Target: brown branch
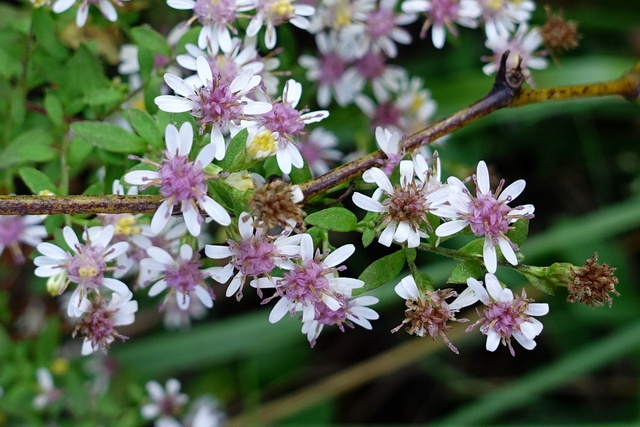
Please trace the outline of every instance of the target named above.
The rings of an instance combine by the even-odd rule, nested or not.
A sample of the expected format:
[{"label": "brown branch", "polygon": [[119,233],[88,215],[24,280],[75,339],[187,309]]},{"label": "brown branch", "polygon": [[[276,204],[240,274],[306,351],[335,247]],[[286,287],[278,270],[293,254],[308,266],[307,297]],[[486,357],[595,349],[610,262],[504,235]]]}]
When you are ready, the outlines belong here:
[{"label": "brown branch", "polygon": [[77,196],[0,196],[0,215],[40,215],[63,214],[96,214],[101,213],[106,214],[129,213],[154,213],[161,202],[163,196],[152,196],[138,195],[134,196],[116,195],[86,196],[81,195]]}]

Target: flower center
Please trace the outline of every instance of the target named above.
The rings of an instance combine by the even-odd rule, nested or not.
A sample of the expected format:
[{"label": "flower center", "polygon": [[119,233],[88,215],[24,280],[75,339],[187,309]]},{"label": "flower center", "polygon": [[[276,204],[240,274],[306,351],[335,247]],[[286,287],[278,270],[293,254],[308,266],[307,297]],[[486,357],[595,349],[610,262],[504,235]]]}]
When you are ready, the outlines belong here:
[{"label": "flower center", "polygon": [[247,148],[249,153],[252,157],[256,159],[260,159],[268,157],[276,153],[278,145],[277,140],[273,137],[273,133],[269,130],[264,130],[257,133]]},{"label": "flower center", "polygon": [[459,0],[435,0],[431,2],[431,7],[429,11],[430,16],[435,24],[442,24],[450,21],[454,21],[458,18],[459,6]]},{"label": "flower center", "polygon": [[382,8],[370,13],[367,20],[367,30],[373,40],[386,36],[392,32],[394,26],[393,11],[387,8]]},{"label": "flower center", "polygon": [[510,220],[508,216],[511,208],[504,203],[497,200],[493,194],[481,194],[476,198],[472,198],[470,205],[470,213],[468,219],[472,232],[477,236],[486,235],[494,237],[508,233]]},{"label": "flower center", "polygon": [[425,197],[423,192],[416,187],[414,183],[410,183],[405,189],[401,186],[396,186],[394,192],[389,198],[382,201],[383,205],[388,205],[388,214],[391,219],[398,222],[404,221],[408,221],[416,226],[420,223],[426,220]]},{"label": "flower center", "polygon": [[82,286],[96,288],[102,283],[103,274],[107,267],[104,258],[104,250],[106,249],[101,246],[95,246],[95,247],[79,244],[77,248],[78,253],[71,258],[68,263],[68,276],[70,280]]},{"label": "flower center", "polygon": [[275,245],[273,243],[250,237],[237,242],[229,241],[230,249],[236,254],[236,259],[233,263],[235,267],[245,275],[256,277],[261,275],[270,273],[275,267],[275,262],[274,258],[277,254]]},{"label": "flower center", "polygon": [[204,274],[199,269],[202,263],[198,260],[199,255],[195,253],[193,258],[189,260],[183,260],[178,257],[177,264],[167,268],[165,272],[165,278],[167,286],[175,289],[183,293],[188,293],[193,291],[196,285],[202,283],[204,279]]},{"label": "flower center", "polygon": [[379,105],[376,110],[374,114],[374,122],[376,126],[387,127],[397,126],[399,125],[402,114],[398,108],[394,104],[390,102],[386,102]]},{"label": "flower center", "polygon": [[273,132],[278,132],[282,135],[296,136],[301,132],[304,127],[304,122],[300,119],[300,115],[299,111],[284,103],[280,103],[274,105],[272,110],[263,116],[265,126]]},{"label": "flower center", "polygon": [[[188,157],[176,155],[163,162],[159,171],[161,182],[160,193],[167,198],[173,198],[175,202],[181,202],[185,200],[195,198],[200,200],[207,191],[205,178],[202,169],[196,167],[193,162],[188,161]],[[168,157],[169,153],[165,152]]]},{"label": "flower center", "polygon": [[499,333],[503,338],[509,338],[515,332],[520,331],[519,326],[529,317],[523,313],[528,309],[528,302],[514,295],[515,299],[513,301],[505,302],[496,301],[482,311],[486,319],[485,325],[488,329],[492,329]]},{"label": "flower center", "polygon": [[296,266],[292,271],[286,273],[283,278],[279,281],[278,286],[287,299],[295,301],[316,302],[320,302],[323,291],[329,290],[329,284],[328,280],[325,276],[328,272],[323,263],[316,260],[307,260],[301,265]]},{"label": "flower center", "polygon": [[202,25],[205,26],[213,22],[219,24],[231,23],[235,21],[236,17],[236,5],[234,0],[196,0],[195,4],[193,8],[194,14]]},{"label": "flower center", "polygon": [[341,78],[345,70],[345,62],[338,54],[332,53],[326,53],[320,58],[319,65],[321,72],[319,76],[319,82],[326,84],[334,84]]},{"label": "flower center", "polygon": [[293,14],[295,10],[290,0],[276,0],[270,5],[270,9],[272,13],[279,15],[283,18],[287,17]]},{"label": "flower center", "polygon": [[355,65],[357,70],[368,80],[372,80],[379,77],[383,74],[385,68],[385,64],[383,58],[378,55],[371,53],[369,53],[357,60]]},{"label": "flower center", "polygon": [[198,120],[198,124],[202,127],[211,124],[217,124],[222,126],[231,121],[242,118],[244,101],[231,92],[228,86],[222,82],[219,75],[214,77],[214,82],[205,82],[206,86],[198,90],[197,95],[189,97],[198,104],[192,108],[192,115]]},{"label": "flower center", "polygon": [[23,232],[24,228],[23,218],[20,216],[10,215],[12,216],[8,216],[0,217],[0,244],[4,246],[8,246],[19,242],[20,236]]}]

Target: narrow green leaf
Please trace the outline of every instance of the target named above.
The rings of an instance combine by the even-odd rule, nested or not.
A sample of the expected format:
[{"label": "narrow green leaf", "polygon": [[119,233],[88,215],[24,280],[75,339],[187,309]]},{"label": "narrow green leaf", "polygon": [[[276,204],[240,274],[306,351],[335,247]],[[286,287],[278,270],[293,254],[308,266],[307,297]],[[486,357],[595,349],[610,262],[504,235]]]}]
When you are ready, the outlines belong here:
[{"label": "narrow green leaf", "polygon": [[363,247],[368,247],[372,242],[376,235],[375,230],[371,228],[367,228],[363,233],[362,235],[362,239]]},{"label": "narrow green leaf", "polygon": [[38,47],[42,47],[47,53],[58,60],[63,59],[67,56],[68,51],[58,36],[55,26],[55,22],[47,8],[34,8],[32,11],[32,29],[37,42]]},{"label": "narrow green leaf", "polygon": [[481,263],[476,261],[462,261],[455,266],[446,282],[449,283],[466,283],[467,279],[471,277],[476,278],[476,279],[482,277],[484,273],[484,269]]},{"label": "narrow green leaf", "polygon": [[525,241],[528,235],[529,225],[529,220],[525,218],[521,218],[512,225],[513,229],[508,232],[507,235],[512,242],[519,246],[521,246]]},{"label": "narrow green leaf", "polygon": [[356,290],[353,295],[358,295],[377,288],[398,276],[405,264],[405,253],[404,248],[394,253],[385,256],[375,261],[365,269],[359,277],[359,279],[365,282],[364,287]]},{"label": "narrow green leaf", "polygon": [[92,106],[96,106],[108,104],[118,104],[123,102],[125,97],[122,92],[114,88],[110,87],[111,88],[100,88],[93,90],[85,95],[84,102],[88,105]]},{"label": "narrow green leaf", "polygon": [[142,154],[146,149],[146,145],[142,139],[120,127],[106,122],[85,121],[75,123],[71,125],[72,130],[87,142],[92,145],[110,152],[133,154]]},{"label": "narrow green leaf", "polygon": [[136,45],[143,47],[155,53],[169,57],[171,54],[171,49],[165,37],[160,34],[147,25],[136,27],[131,30],[131,36]]},{"label": "narrow green leaf", "polygon": [[552,280],[540,278],[530,274],[523,273],[526,279],[536,288],[550,295],[554,295],[554,288],[553,283],[550,281]]},{"label": "narrow green leaf", "polygon": [[47,190],[57,194],[57,188],[48,176],[39,170],[29,167],[24,167],[19,170],[19,174],[21,178],[27,186],[32,193],[37,195],[42,191]]},{"label": "narrow green leaf", "polygon": [[62,104],[60,99],[55,93],[49,92],[45,96],[44,101],[44,105],[47,115],[54,125],[61,127],[64,125],[64,113]]},{"label": "narrow green leaf", "polygon": [[305,223],[312,225],[328,230],[342,232],[346,232],[355,230],[357,223],[357,217],[350,211],[344,208],[338,207],[333,207],[308,215],[305,219]]},{"label": "narrow green leaf", "polygon": [[158,126],[152,116],[145,111],[135,108],[127,109],[126,113],[129,122],[138,135],[140,135],[146,142],[152,146],[160,148],[164,146],[163,138]]}]

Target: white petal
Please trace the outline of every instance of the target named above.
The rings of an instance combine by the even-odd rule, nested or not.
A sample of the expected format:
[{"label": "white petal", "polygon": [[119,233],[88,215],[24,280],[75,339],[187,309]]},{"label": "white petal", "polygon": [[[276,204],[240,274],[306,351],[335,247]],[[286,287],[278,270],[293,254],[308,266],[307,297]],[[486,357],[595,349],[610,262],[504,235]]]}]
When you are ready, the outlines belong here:
[{"label": "white petal", "polygon": [[184,122],[181,126],[179,130],[179,143],[178,154],[182,156],[188,156],[191,150],[193,142],[193,128],[189,122]]},{"label": "white petal", "polygon": [[149,290],[148,294],[150,297],[154,297],[161,293],[162,292],[167,288],[167,284],[165,280],[163,279],[151,286]]},{"label": "white petal", "polygon": [[394,289],[397,294],[402,298],[406,300],[413,300],[417,301],[420,294],[416,284],[415,280],[412,275],[409,275],[404,278],[396,285]]},{"label": "white petal", "polygon": [[177,113],[190,111],[195,106],[194,102],[188,99],[175,96],[171,95],[161,95],[154,99],[155,104],[163,111],[171,113]]},{"label": "white petal", "polygon": [[546,303],[530,303],[527,309],[524,313],[531,316],[542,316],[548,314],[549,310],[549,305]]},{"label": "white petal", "polygon": [[54,13],[61,13],[65,11],[75,4],[75,0],[58,0],[53,4],[52,9]]},{"label": "white petal", "polygon": [[195,160],[194,165],[201,168],[205,168],[207,166],[212,162],[215,157],[217,150],[215,144],[210,143],[205,145],[199,153]]},{"label": "white petal", "polygon": [[496,300],[500,300],[502,294],[505,289],[500,284],[496,276],[492,274],[485,274],[485,285],[488,293],[492,299]]},{"label": "white petal", "polygon": [[130,292],[129,289],[126,284],[116,279],[110,278],[103,278],[103,280],[102,284],[106,287],[118,293],[126,294],[126,293]]},{"label": "white petal", "polygon": [[271,311],[269,317],[269,323],[275,323],[282,319],[289,311],[289,301],[285,298],[280,298]]},{"label": "white petal", "polygon": [[509,263],[515,266],[518,262],[516,255],[511,245],[510,241],[500,236],[498,239],[499,246],[504,257]]},{"label": "white petal", "polygon": [[55,245],[51,243],[47,242],[43,242],[38,245],[37,248],[38,251],[47,257],[53,258],[55,260],[62,260],[66,259],[67,252]]},{"label": "white petal", "polygon": [[336,266],[343,262],[351,256],[355,251],[355,246],[352,244],[348,244],[342,246],[338,248],[332,252],[325,258],[324,262],[327,266],[332,267]]},{"label": "white petal", "polygon": [[71,249],[72,251],[76,252],[77,250],[77,246],[80,244],[78,238],[76,234],[71,227],[67,226],[66,225],[63,229],[63,236],[67,244]]},{"label": "white petal", "polygon": [[191,298],[189,294],[178,291],[175,295],[178,307],[183,310],[188,310],[190,305]]},{"label": "white petal", "polygon": [[354,204],[362,209],[373,212],[381,212],[385,211],[384,206],[379,202],[371,198],[360,193],[353,193],[352,199]]},{"label": "white petal", "polygon": [[526,185],[525,180],[521,179],[514,182],[505,188],[499,196],[497,201],[510,201],[516,198],[521,194],[524,189]]},{"label": "white petal", "polygon": [[205,245],[205,253],[207,257],[214,259],[224,259],[233,255],[233,253],[228,246],[210,245]]},{"label": "white petal", "polygon": [[480,161],[478,164],[476,173],[477,185],[479,192],[483,194],[488,194],[490,190],[490,180],[487,166],[484,161]]},{"label": "white petal", "polygon": [[164,79],[166,83],[176,94],[186,98],[192,95],[195,95],[194,87],[188,84],[181,78],[173,74],[169,73],[164,73]]},{"label": "white petal", "polygon": [[492,240],[490,237],[485,237],[483,248],[483,258],[486,268],[489,273],[495,273],[497,268],[497,259],[496,250]]},{"label": "white petal", "polygon": [[227,211],[219,204],[209,196],[205,196],[204,201],[200,201],[199,204],[206,213],[219,224],[223,226],[227,226],[231,223],[231,219]]},{"label": "white petal", "polygon": [[186,226],[190,234],[195,237],[199,235],[201,231],[201,217],[199,211],[194,206],[191,200],[186,200],[182,202],[182,211]]},{"label": "white petal", "polygon": [[126,173],[123,180],[129,184],[141,186],[148,185],[150,180],[156,179],[160,176],[158,172],[154,171],[142,170],[137,170]]},{"label": "white petal", "polygon": [[159,234],[165,227],[169,221],[170,218],[173,211],[173,205],[168,204],[168,200],[164,200],[158,208],[153,217],[150,226],[151,232],[155,235]]},{"label": "white petal", "polygon": [[[373,180],[365,182],[374,182],[383,190],[388,194],[394,194],[393,187],[387,176],[381,169],[377,168],[372,168],[365,172],[367,175],[367,179]],[[365,178],[364,174],[362,178]]]},{"label": "white petal", "polygon": [[200,78],[205,86],[209,84],[209,83],[213,81],[213,76],[211,68],[207,60],[204,56],[199,56],[196,60],[197,73]]},{"label": "white petal", "polygon": [[205,307],[209,308],[213,307],[213,301],[211,296],[205,289],[205,288],[200,285],[196,285],[195,290],[196,295]]},{"label": "white petal", "polygon": [[383,245],[389,247],[393,241],[393,237],[395,233],[397,224],[398,223],[392,222],[387,225],[387,226],[380,235],[378,242]]},{"label": "white petal", "polygon": [[501,339],[501,337],[499,333],[492,329],[490,329],[487,334],[486,346],[486,350],[493,352],[497,349],[500,343]]},{"label": "white petal", "polygon": [[465,220],[455,220],[453,221],[445,222],[437,227],[435,231],[436,236],[443,237],[452,235],[460,231],[465,228],[469,223]]}]

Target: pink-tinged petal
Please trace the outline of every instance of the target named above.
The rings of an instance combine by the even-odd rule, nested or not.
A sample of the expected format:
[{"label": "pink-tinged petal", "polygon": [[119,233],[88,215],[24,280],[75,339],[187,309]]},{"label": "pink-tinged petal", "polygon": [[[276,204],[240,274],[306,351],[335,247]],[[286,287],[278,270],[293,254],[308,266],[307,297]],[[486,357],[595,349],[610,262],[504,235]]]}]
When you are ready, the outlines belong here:
[{"label": "pink-tinged petal", "polygon": [[[530,303],[527,309],[524,313],[531,316],[542,316],[548,314],[549,310],[549,305],[546,303]],[[534,320],[536,319],[531,319]]]},{"label": "pink-tinged petal", "polygon": [[199,235],[201,231],[201,223],[202,219],[199,212],[195,207],[191,200],[186,200],[182,202],[182,211],[185,223],[187,227],[188,232],[194,237]]},{"label": "pink-tinged petal", "polygon": [[280,298],[273,308],[269,315],[269,322],[273,324],[277,322],[283,318],[289,311],[289,301],[285,298]]},{"label": "pink-tinged petal", "polygon": [[161,279],[153,285],[151,287],[149,290],[148,294],[150,297],[154,297],[158,295],[166,289],[167,289],[167,284],[165,280],[166,279]]},{"label": "pink-tinged petal", "polygon": [[505,188],[498,197],[498,201],[505,201],[509,202],[509,201],[513,200],[519,196],[525,188],[526,184],[525,180],[521,179],[514,182]]},{"label": "pink-tinged petal", "polygon": [[416,284],[415,280],[412,275],[409,275],[404,278],[396,285],[394,289],[397,294],[402,298],[406,300],[411,300],[418,301],[420,294]]},{"label": "pink-tinged petal", "polygon": [[154,103],[163,111],[171,113],[179,113],[184,112],[191,111],[196,104],[189,99],[179,97],[171,95],[162,95],[154,98]]},{"label": "pink-tinged petal", "polygon": [[510,264],[514,266],[518,264],[518,260],[513,248],[511,245],[510,241],[504,238],[500,237],[498,239],[499,246],[504,257]]},{"label": "pink-tinged petal", "polygon": [[485,237],[483,248],[483,258],[487,271],[492,274],[496,272],[497,266],[497,259],[496,250],[492,240],[490,237]]},{"label": "pink-tinged petal", "polygon": [[219,204],[209,196],[205,196],[204,200],[199,202],[200,207],[215,221],[219,224],[223,226],[227,226],[231,223],[231,219],[227,211]]},{"label": "pink-tinged petal", "polygon": [[492,352],[497,349],[500,343],[501,339],[501,337],[499,333],[492,329],[491,329],[487,332],[486,349],[487,350]]},{"label": "pink-tinged petal", "polygon": [[474,278],[467,278],[467,286],[473,291],[475,295],[482,303],[486,305],[490,303],[490,297],[482,283]]},{"label": "pink-tinged petal", "polygon": [[199,153],[194,162],[194,166],[204,169],[207,166],[212,163],[212,162],[215,157],[217,151],[217,147],[214,144],[210,143],[205,145]]},{"label": "pink-tinged petal", "polygon": [[233,255],[233,253],[228,246],[210,245],[205,245],[205,253],[207,257],[214,259],[224,259]]},{"label": "pink-tinged petal", "polygon": [[370,198],[370,197],[364,195],[360,193],[353,193],[352,200],[354,204],[362,209],[373,212],[383,212],[385,209],[383,205],[379,202]]},{"label": "pink-tinged petal", "polygon": [[465,228],[469,223],[465,220],[455,220],[453,221],[445,222],[437,227],[435,231],[436,236],[441,237],[449,236],[457,233]]},{"label": "pink-tinged petal", "polygon": [[144,186],[149,185],[149,181],[160,178],[160,174],[156,171],[142,170],[136,170],[127,173],[124,177],[124,181],[132,185]]},{"label": "pink-tinged petal", "polygon": [[195,5],[195,1],[191,0],[167,0],[167,5],[175,9],[182,10],[188,10],[193,9]]},{"label": "pink-tinged petal", "polygon": [[197,73],[204,85],[207,86],[209,82],[213,82],[213,76],[211,68],[207,60],[204,56],[201,56],[196,59]]},{"label": "pink-tinged petal", "polygon": [[87,3],[82,3],[84,4],[81,4],[77,11],[76,18],[76,26],[80,28],[84,26],[86,22],[88,15],[88,11],[89,7]]},{"label": "pink-tinged petal", "polygon": [[174,208],[173,204],[169,204],[168,200],[164,200],[158,208],[153,217],[151,222],[150,227],[151,232],[155,235],[159,234],[165,227],[169,221]]},{"label": "pink-tinged petal", "polygon": [[71,227],[67,226],[66,225],[63,229],[63,236],[65,241],[72,251],[76,252],[77,248],[80,244],[78,238],[76,234]]},{"label": "pink-tinged petal", "polygon": [[97,6],[101,12],[104,17],[111,22],[115,22],[117,19],[117,12],[115,8],[109,0],[100,0]]},{"label": "pink-tinged petal", "polygon": [[315,123],[320,121],[323,120],[329,116],[329,112],[326,110],[319,110],[315,111],[302,114],[300,116],[301,121],[307,124]]},{"label": "pink-tinged petal", "polygon": [[173,74],[169,73],[164,73],[164,79],[166,83],[176,94],[186,98],[190,96],[195,95],[194,87],[188,84],[181,78]]},{"label": "pink-tinged petal", "polygon": [[173,265],[175,261],[173,256],[163,249],[158,247],[152,246],[146,250],[147,254],[154,260],[159,262],[164,265],[164,267],[168,266]]},{"label": "pink-tinged petal", "polygon": [[[47,242],[42,243],[38,244],[37,249],[39,252],[47,257],[52,258],[55,260],[64,260],[67,256],[67,252],[55,245],[51,243]],[[42,258],[43,257],[39,257],[35,259]]]},{"label": "pink-tinged petal", "polygon": [[351,256],[355,251],[355,246],[352,244],[349,244],[341,246],[332,252],[325,258],[324,263],[329,267],[333,267],[343,262]]},{"label": "pink-tinged petal", "polygon": [[203,287],[200,285],[196,285],[195,287],[195,291],[196,295],[203,305],[208,308],[212,308],[213,306],[213,300],[211,296],[207,290]]},{"label": "pink-tinged petal", "polygon": [[480,193],[484,194],[488,194],[490,191],[490,180],[487,165],[483,160],[478,163],[476,174],[477,188]]},{"label": "pink-tinged petal", "polygon": [[302,85],[298,82],[293,79],[289,79],[285,84],[284,90],[283,103],[288,105],[293,108],[296,107],[301,97],[302,89]]},{"label": "pink-tinged petal", "polygon": [[175,295],[177,303],[177,304],[180,309],[185,311],[189,309],[190,303],[191,298],[189,294],[178,291],[177,291]]},{"label": "pink-tinged petal", "polygon": [[181,156],[188,156],[191,150],[193,142],[193,126],[188,122],[184,122],[181,126],[179,130],[179,139],[178,154]]},{"label": "pink-tinged petal", "polygon": [[105,254],[104,259],[105,261],[109,261],[115,258],[124,253],[128,250],[129,246],[129,242],[118,242],[114,244],[110,247],[108,252]]},{"label": "pink-tinged petal", "polygon": [[61,13],[67,10],[72,6],[74,5],[75,1],[76,0],[59,0],[53,4],[52,9],[54,13]]},{"label": "pink-tinged petal", "polygon": [[387,225],[387,226],[383,231],[380,236],[378,240],[379,243],[383,245],[388,247],[392,244],[394,235],[396,230],[397,224],[396,222],[392,222]]}]

